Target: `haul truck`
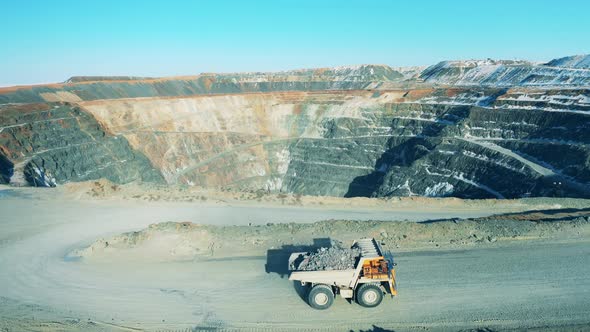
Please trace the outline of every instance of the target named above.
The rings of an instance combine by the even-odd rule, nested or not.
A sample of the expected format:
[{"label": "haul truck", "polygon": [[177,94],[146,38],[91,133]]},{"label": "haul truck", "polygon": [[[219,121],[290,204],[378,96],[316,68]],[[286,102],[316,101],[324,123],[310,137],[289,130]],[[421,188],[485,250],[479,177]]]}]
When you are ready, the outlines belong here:
[{"label": "haul truck", "polygon": [[298,266],[303,266],[302,262],[310,257],[311,253],[292,253],[289,258],[290,280],[301,282],[302,286],[311,285],[307,298],[309,305],[314,308],[322,310],[331,307],[336,293],[344,298],[353,300],[365,307],[376,307],[381,303],[384,294],[390,293],[392,297],[397,295],[397,290],[393,257],[391,253],[383,251],[378,242],[371,238],[357,240],[353,243],[352,248],[359,248],[361,252],[353,269],[308,271],[298,270]]}]

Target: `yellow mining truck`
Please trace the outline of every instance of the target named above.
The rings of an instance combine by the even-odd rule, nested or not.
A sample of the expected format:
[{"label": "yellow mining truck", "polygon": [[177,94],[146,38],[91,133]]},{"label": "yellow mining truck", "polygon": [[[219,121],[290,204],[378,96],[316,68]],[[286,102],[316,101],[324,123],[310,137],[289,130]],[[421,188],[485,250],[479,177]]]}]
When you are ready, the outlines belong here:
[{"label": "yellow mining truck", "polygon": [[340,294],[343,298],[353,300],[365,307],[376,307],[381,303],[384,294],[390,293],[392,297],[397,295],[397,289],[394,266],[393,255],[388,252],[384,252],[377,240],[370,238],[365,238],[354,242],[351,249],[360,249],[360,254],[356,260],[354,268],[341,270],[303,270],[299,269],[312,253],[292,253],[289,258],[289,268],[291,272],[289,280],[298,281],[304,286],[311,285],[306,299],[311,307],[322,310],[331,307],[336,294]]}]

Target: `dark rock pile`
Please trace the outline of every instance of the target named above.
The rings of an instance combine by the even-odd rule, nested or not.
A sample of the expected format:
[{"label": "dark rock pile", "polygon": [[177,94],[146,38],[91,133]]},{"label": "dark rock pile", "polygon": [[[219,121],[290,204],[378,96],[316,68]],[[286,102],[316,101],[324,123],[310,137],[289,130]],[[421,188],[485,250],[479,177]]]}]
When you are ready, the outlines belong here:
[{"label": "dark rock pile", "polygon": [[329,248],[321,248],[315,253],[313,253],[298,266],[299,270],[313,271],[330,270],[340,270],[353,269],[357,260],[361,253],[360,249],[356,248],[350,249],[335,247]]}]

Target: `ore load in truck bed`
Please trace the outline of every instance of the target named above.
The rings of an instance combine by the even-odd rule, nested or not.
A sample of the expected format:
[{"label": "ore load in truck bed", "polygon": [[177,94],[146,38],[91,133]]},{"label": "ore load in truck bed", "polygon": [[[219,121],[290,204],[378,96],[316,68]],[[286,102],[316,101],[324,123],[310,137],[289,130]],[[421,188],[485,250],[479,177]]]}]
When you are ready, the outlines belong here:
[{"label": "ore load in truck bed", "polygon": [[296,270],[303,271],[341,270],[354,269],[357,261],[362,251],[358,248],[352,248],[350,249],[335,247],[329,248],[320,248],[317,252],[302,256],[300,260],[295,261],[293,266]]}]

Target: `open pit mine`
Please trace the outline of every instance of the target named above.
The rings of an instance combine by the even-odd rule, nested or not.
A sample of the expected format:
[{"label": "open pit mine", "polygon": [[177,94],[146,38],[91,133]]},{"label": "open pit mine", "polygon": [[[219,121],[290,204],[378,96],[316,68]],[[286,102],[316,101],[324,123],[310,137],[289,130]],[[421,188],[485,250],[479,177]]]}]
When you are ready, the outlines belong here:
[{"label": "open pit mine", "polygon": [[264,73],[210,74],[163,78],[127,77],[72,77],[63,83],[0,88],[0,275],[0,331],[315,331],[319,332],[362,331],[589,331],[590,320],[590,56],[573,56],[540,63],[492,60],[446,61],[427,67],[400,68],[370,65]]},{"label": "open pit mine", "polygon": [[205,74],[187,77],[155,78],[117,77],[74,77],[60,84],[0,88],[0,183],[22,186],[58,186],[68,183],[105,178],[117,184],[138,183],[297,194],[348,197],[417,196],[475,198],[568,197],[590,198],[590,56],[573,56],[541,64],[522,61],[446,61],[424,68],[395,68],[383,65],[368,65],[265,73]]}]

